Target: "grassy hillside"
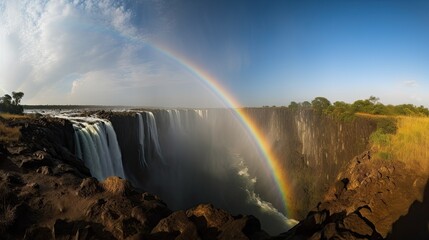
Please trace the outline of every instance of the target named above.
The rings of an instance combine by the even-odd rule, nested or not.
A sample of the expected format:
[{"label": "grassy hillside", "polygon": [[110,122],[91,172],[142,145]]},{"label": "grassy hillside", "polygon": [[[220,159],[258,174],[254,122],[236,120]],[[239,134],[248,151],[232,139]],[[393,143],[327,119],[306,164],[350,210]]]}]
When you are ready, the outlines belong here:
[{"label": "grassy hillside", "polygon": [[375,157],[386,159],[396,159],[405,162],[412,167],[415,167],[424,171],[429,174],[429,117],[394,116],[374,116],[366,115],[366,117],[374,117],[380,122],[391,122],[395,124],[395,129],[384,127],[389,124],[381,124],[378,128],[378,130],[371,135],[371,144],[372,150],[376,153]]}]

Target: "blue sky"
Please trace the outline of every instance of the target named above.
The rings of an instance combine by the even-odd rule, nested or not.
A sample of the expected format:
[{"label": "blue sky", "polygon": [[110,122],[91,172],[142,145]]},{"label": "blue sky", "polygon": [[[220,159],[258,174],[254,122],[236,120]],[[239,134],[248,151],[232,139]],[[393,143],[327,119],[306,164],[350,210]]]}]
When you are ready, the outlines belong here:
[{"label": "blue sky", "polygon": [[151,45],[165,46],[173,50],[211,74],[244,106],[288,105],[290,101],[310,100],[318,96],[324,96],[333,101],[339,100],[349,102],[375,95],[385,103],[411,103],[429,107],[429,25],[429,1],[195,1],[183,0],[163,1],[157,0],[123,1],[104,0],[70,1],[36,0],[32,1],[1,1],[0,9],[0,93],[20,90],[25,92],[24,104],[86,104],[197,107],[221,106],[219,102],[204,86],[201,81],[177,62],[156,50]]}]

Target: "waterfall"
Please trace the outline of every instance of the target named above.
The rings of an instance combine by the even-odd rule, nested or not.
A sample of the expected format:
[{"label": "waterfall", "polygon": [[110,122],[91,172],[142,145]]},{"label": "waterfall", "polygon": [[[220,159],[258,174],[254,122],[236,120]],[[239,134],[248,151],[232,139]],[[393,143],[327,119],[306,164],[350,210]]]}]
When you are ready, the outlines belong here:
[{"label": "waterfall", "polygon": [[158,132],[156,123],[155,118],[152,112],[147,111],[142,113],[136,113],[138,119],[139,131],[139,157],[142,167],[148,167],[148,160],[151,161],[155,159],[160,161],[165,164],[160,145],[159,140]]},{"label": "waterfall", "polygon": [[[230,111],[221,109],[206,110],[196,109],[172,109],[170,110],[161,110],[132,112],[118,116],[114,122],[118,135],[116,134],[110,121],[94,118],[67,117],[72,123],[75,130],[76,156],[82,159],[94,177],[100,180],[113,175],[129,179],[134,186],[159,195],[173,209],[186,209],[202,202],[210,202],[235,214],[252,214],[261,219],[264,229],[275,234],[285,231],[296,223],[284,216],[276,207],[277,195],[264,194],[261,189],[271,190],[273,185],[267,177],[266,169],[259,159],[259,154],[242,128]],[[123,150],[122,155],[118,144],[117,135]],[[277,130],[277,125],[272,125],[272,131]]]},{"label": "waterfall", "polygon": [[153,149],[155,152],[156,156],[159,160],[165,164],[160,145],[159,140],[158,132],[155,118],[152,112],[145,112],[145,113],[147,117],[147,123],[149,131],[150,137],[151,142],[154,147]]},{"label": "waterfall", "polygon": [[137,113],[137,116],[139,124],[139,146],[140,147],[139,152],[139,157],[140,163],[142,166],[143,167],[147,167],[147,162],[145,156],[145,148],[144,144],[145,136],[144,129],[143,118],[141,113]]},{"label": "waterfall", "polygon": [[90,169],[91,175],[99,180],[103,180],[110,176],[118,176],[125,179],[125,176],[122,161],[121,152],[116,138],[116,134],[110,121],[101,119],[87,118],[69,118],[73,125],[75,131],[76,147],[76,156],[84,161],[84,164]]}]

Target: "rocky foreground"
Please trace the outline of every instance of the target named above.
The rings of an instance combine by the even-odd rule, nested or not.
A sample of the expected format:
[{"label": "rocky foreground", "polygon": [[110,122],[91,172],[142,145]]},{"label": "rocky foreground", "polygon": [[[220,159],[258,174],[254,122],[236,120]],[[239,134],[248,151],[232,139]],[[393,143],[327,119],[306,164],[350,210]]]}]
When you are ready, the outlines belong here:
[{"label": "rocky foreground", "polygon": [[275,239],[399,239],[429,239],[429,186],[427,182],[427,173],[421,169],[417,169],[413,166],[408,166],[403,162],[391,160],[371,159],[370,152],[366,152],[352,160],[348,166],[341,172],[335,185],[331,187],[329,191],[321,202],[296,226],[288,232]]},{"label": "rocky foreground", "polygon": [[234,216],[209,204],[203,204],[184,211],[171,211],[164,202],[152,194],[135,190],[126,180],[111,177],[102,182],[90,177],[89,171],[72,153],[74,149],[72,125],[66,120],[46,118],[36,118],[6,122],[12,126],[21,126],[21,140],[17,143],[0,145],[0,235],[2,239],[253,239],[429,239],[429,193],[426,173],[412,168],[402,162],[371,159],[369,152],[357,157],[341,173],[336,184],[330,188],[324,199],[295,227],[288,232],[276,237],[270,237],[262,230],[258,219],[251,216]]}]

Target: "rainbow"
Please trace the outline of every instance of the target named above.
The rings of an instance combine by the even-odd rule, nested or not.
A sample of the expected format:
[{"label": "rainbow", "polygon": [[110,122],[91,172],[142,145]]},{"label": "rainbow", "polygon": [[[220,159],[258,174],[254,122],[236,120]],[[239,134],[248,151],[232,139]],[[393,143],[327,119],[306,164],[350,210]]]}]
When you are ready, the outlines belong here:
[{"label": "rainbow", "polygon": [[[258,146],[258,150],[264,160],[269,172],[271,173],[277,188],[281,196],[283,205],[281,211],[288,213],[289,218],[293,218],[293,211],[289,209],[287,203],[290,202],[291,193],[288,182],[288,179],[285,171],[281,171],[281,167],[280,162],[270,148],[270,146],[263,133],[258,128],[238,102],[225,88],[220,85],[216,78],[212,76],[201,68],[189,60],[184,56],[167,47],[157,43],[150,42],[146,39],[142,39],[131,34],[125,34],[103,28],[99,30],[125,38],[131,42],[140,44],[149,47],[167,57],[185,69],[203,82],[211,91],[227,108],[231,109],[235,116],[250,135],[255,144]],[[85,23],[80,23],[80,25],[85,25]]]},{"label": "rainbow", "polygon": [[291,217],[292,212],[288,207],[287,203],[289,202],[290,193],[286,172],[281,170],[282,169],[279,161],[275,155],[271,150],[270,146],[263,133],[258,128],[246,112],[230,93],[220,85],[216,78],[212,76],[200,67],[193,63],[185,57],[167,47],[156,44],[145,42],[147,46],[149,46],[158,52],[159,52],[178,63],[188,71],[204,82],[207,87],[218,97],[225,106],[233,110],[234,115],[238,118],[243,126],[248,132],[253,139],[254,143],[258,146],[258,150],[262,156],[269,170],[272,174],[276,185],[281,195],[283,204],[282,208]]}]

